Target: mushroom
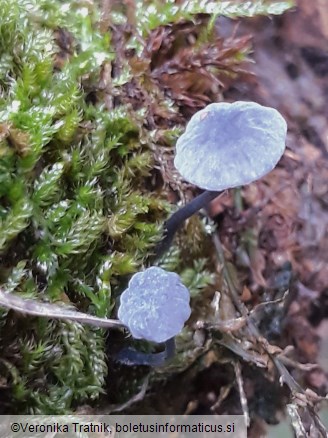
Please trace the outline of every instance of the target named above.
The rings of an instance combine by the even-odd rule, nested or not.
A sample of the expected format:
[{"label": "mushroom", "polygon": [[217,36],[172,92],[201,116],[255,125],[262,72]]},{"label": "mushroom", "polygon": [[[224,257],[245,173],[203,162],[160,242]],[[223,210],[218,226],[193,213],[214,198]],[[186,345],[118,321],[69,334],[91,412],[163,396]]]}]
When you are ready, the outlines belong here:
[{"label": "mushroom", "polygon": [[271,171],[276,165],[284,152],[287,129],[286,121],[277,110],[252,102],[239,101],[234,103],[212,103],[192,116],[184,132],[177,142],[176,149],[175,166],[186,181],[194,184],[205,191],[170,217],[165,226],[165,236],[156,249],[156,258],[160,257],[168,248],[173,239],[175,233],[185,220],[204,207],[226,189],[245,185],[257,180]]},{"label": "mushroom", "polygon": [[188,289],[183,285],[179,276],[175,273],[166,271],[158,267],[150,267],[144,271],[135,274],[131,279],[126,290],[121,294],[118,315],[119,320],[128,328],[135,339],[142,339],[157,343],[165,343],[165,351],[160,353],[150,354],[142,353],[130,348],[126,348],[122,350],[116,355],[115,359],[126,364],[141,365],[148,365],[157,366],[163,364],[168,358],[174,354],[174,338],[182,329],[186,320],[189,318],[191,311],[189,303],[190,299],[190,295]]}]

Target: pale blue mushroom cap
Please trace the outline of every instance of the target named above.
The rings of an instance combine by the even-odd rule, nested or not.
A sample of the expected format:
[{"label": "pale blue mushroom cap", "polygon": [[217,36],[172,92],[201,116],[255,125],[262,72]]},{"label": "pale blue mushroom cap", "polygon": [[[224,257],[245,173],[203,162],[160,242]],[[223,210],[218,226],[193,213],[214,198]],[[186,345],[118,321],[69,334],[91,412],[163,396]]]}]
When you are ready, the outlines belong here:
[{"label": "pale blue mushroom cap", "polygon": [[176,155],[174,163],[180,174],[189,182],[203,189],[217,191],[248,184],[260,178],[271,171],[284,153],[287,129],[286,121],[277,110],[252,102],[239,101],[234,103],[213,103],[195,114],[189,122],[183,135],[178,139],[176,147]]},{"label": "pale blue mushroom cap", "polygon": [[132,277],[126,290],[121,294],[118,315],[119,320],[128,327],[133,337],[137,339],[143,339],[158,343],[162,343],[178,334],[182,329],[186,320],[189,318],[191,311],[189,303],[190,299],[190,295],[188,289],[183,285],[179,276],[175,273],[166,271],[158,267],[150,267],[144,271],[137,273]]}]

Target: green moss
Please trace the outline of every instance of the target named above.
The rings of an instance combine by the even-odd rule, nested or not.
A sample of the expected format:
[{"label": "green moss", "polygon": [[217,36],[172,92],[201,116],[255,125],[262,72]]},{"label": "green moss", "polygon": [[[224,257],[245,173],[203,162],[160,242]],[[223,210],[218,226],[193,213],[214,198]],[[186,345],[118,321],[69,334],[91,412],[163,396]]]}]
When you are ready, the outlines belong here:
[{"label": "green moss", "polygon": [[[115,302],[127,275],[142,269],[156,243],[161,238],[164,220],[171,208],[165,200],[165,192],[153,194],[146,187],[146,179],[154,166],[153,143],[157,127],[152,132],[145,127],[146,108],[136,109],[127,100],[124,88],[133,75],[126,61],[107,91],[102,86],[105,67],[116,59],[108,28],[102,33],[100,24],[101,12],[95,4],[76,1],[64,2],[57,0],[1,0],[0,36],[0,278],[2,286],[6,291],[45,300],[69,302],[79,309],[102,317],[111,315]],[[83,403],[96,399],[103,392],[108,371],[105,346],[106,332],[78,324],[27,317],[0,309],[0,378],[9,395],[5,406],[8,412],[54,414],[66,413]],[[162,262],[182,273],[195,294],[212,282],[207,260],[191,251],[190,257],[182,262],[178,252],[170,255]],[[138,13],[148,20],[138,20],[140,34],[144,35],[157,26],[204,11],[181,9],[177,15],[170,1],[164,9],[161,2],[154,3],[155,15],[151,12],[149,2],[139,2]],[[174,114],[177,110],[155,85],[146,80],[144,92],[150,100]],[[168,125],[161,136],[171,142],[181,127]],[[112,11],[112,21],[126,23],[124,11]],[[140,39],[132,35],[127,42],[127,47],[140,47]],[[108,93],[120,100],[117,104],[105,104]],[[192,261],[193,254],[201,261]]]},{"label": "green moss", "polygon": [[143,0],[138,0],[139,8],[137,8],[137,16],[140,30],[146,32],[156,28],[161,25],[173,23],[179,20],[190,20],[197,14],[209,14],[225,16],[230,18],[243,17],[252,17],[258,15],[281,14],[292,7],[295,3],[292,1],[276,1],[254,0],[249,2],[229,1],[206,1],[192,0],[181,2],[178,6],[174,0],[170,0],[163,2],[160,0],[154,0],[145,6]]},{"label": "green moss", "polygon": [[[76,3],[69,10],[60,2],[35,2],[30,9],[24,1],[2,1],[3,14],[0,19],[1,59],[6,61],[0,73],[1,92],[0,109],[1,137],[1,215],[0,230],[1,276],[3,287],[8,291],[45,299],[70,301],[80,308],[102,316],[109,315],[114,304],[110,284],[119,285],[119,277],[140,269],[149,249],[160,237],[161,229],[155,221],[163,218],[164,206],[161,200],[142,193],[143,179],[151,167],[152,158],[146,147],[140,144],[141,130],[136,113],[132,118],[128,109],[121,107],[108,111],[101,104],[92,106],[86,103],[86,87],[80,84],[87,72],[88,89],[96,88],[102,64],[113,58],[108,36],[95,32],[96,14],[89,14]],[[1,357],[0,370],[11,390],[12,403],[17,412],[64,413],[83,401],[97,398],[103,389],[107,371],[104,332],[72,323],[46,321],[30,318],[20,321],[14,314],[2,312],[2,328],[0,342]],[[74,33],[76,44],[70,59],[59,69],[54,69],[54,60],[59,49],[55,44],[51,30],[59,25]],[[149,223],[146,212],[155,222]]]}]

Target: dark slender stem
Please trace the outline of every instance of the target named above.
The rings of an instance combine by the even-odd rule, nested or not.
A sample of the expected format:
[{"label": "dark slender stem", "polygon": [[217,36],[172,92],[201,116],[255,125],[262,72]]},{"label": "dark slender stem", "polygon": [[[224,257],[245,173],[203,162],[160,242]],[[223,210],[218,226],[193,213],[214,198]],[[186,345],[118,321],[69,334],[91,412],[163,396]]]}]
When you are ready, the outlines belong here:
[{"label": "dark slender stem", "polygon": [[[176,233],[186,220],[203,208],[207,206],[214,199],[219,196],[222,192],[214,191],[204,191],[204,192],[173,214],[168,220],[165,225],[165,232],[164,237],[155,250],[155,260],[161,257],[169,248]],[[135,366],[133,365],[160,366],[165,364],[167,360],[174,356],[175,352],[175,341],[173,337],[165,342],[165,350],[159,353],[150,354],[141,352],[130,347],[121,349],[114,357],[115,360],[126,365]]]},{"label": "dark slender stem", "polygon": [[114,360],[128,366],[134,366],[139,365],[157,367],[165,365],[165,363],[175,355],[175,337],[168,339],[165,343],[165,347],[164,351],[157,353],[147,353],[141,352],[131,347],[124,348],[118,352],[119,353],[114,356]]},{"label": "dark slender stem", "polygon": [[174,213],[168,220],[165,225],[165,230],[164,237],[155,249],[155,260],[160,258],[169,248],[171,244],[176,233],[186,220],[203,208],[207,206],[214,199],[219,196],[223,192],[213,191],[205,191],[199,195],[183,207]]}]

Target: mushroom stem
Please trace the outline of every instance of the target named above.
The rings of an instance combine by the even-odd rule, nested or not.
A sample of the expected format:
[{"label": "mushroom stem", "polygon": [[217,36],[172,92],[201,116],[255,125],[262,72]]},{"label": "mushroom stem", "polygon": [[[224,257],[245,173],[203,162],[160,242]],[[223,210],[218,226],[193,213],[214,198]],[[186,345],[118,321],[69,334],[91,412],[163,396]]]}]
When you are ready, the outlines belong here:
[{"label": "mushroom stem", "polygon": [[191,201],[172,215],[165,224],[165,230],[164,237],[159,243],[155,249],[155,259],[159,259],[169,248],[173,240],[175,234],[183,224],[185,220],[189,218],[200,210],[205,207],[214,199],[219,196],[223,192],[217,191],[210,191],[206,190]]},{"label": "mushroom stem", "polygon": [[157,367],[165,365],[165,363],[175,355],[175,337],[169,339],[164,343],[165,347],[164,351],[157,353],[144,353],[130,347],[121,349],[114,357],[114,360],[125,365],[132,366],[140,365],[147,366]]}]

